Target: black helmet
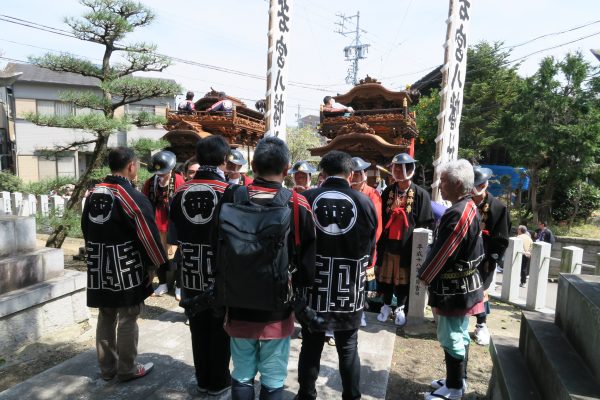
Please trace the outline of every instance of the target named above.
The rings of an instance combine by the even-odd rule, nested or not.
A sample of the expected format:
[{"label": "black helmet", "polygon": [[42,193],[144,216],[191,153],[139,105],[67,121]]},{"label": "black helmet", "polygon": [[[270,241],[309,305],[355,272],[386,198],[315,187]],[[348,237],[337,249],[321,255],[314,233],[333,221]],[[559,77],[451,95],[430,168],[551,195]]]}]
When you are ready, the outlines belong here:
[{"label": "black helmet", "polygon": [[248,163],[244,157],[242,152],[236,149],[231,149],[227,158],[227,161],[237,165],[243,166],[244,165]]},{"label": "black helmet", "polygon": [[396,155],[395,155],[392,161],[393,164],[405,164],[414,163],[418,161],[414,159],[408,154],[406,153],[400,153]]},{"label": "black helmet", "polygon": [[289,174],[293,174],[297,172],[302,172],[310,174],[317,172],[317,170],[311,165],[306,161],[300,160],[302,161],[297,161],[289,172]]},{"label": "black helmet", "polygon": [[171,171],[175,167],[176,163],[176,156],[173,152],[163,150],[153,155],[150,163],[148,166],[148,171],[160,175],[165,174]]},{"label": "black helmet", "polygon": [[491,169],[479,166],[475,166],[474,168],[473,166],[474,178],[474,186],[478,186],[484,183],[489,180],[492,176],[493,175],[493,171]]},{"label": "black helmet", "polygon": [[372,164],[367,162],[362,159],[363,158],[357,157],[352,157],[352,170],[356,172],[365,170],[367,168]]}]

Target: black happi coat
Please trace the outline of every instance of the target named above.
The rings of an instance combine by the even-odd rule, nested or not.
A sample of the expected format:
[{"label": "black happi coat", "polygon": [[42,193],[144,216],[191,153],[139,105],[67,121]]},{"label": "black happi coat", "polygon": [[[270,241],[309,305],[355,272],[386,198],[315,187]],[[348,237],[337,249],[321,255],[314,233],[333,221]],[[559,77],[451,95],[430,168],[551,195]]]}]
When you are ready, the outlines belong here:
[{"label": "black happi coat", "polygon": [[[298,249],[295,245],[295,234],[288,235],[288,246],[291,270],[295,271],[292,276],[292,280],[294,287],[300,290],[312,286],[315,280],[315,227],[309,205],[302,193],[298,195],[298,216],[300,239],[300,245]],[[231,320],[254,322],[265,322],[281,321],[289,318],[292,308],[290,303],[290,307],[283,311],[267,311],[243,308],[228,307],[227,314]],[[278,190],[284,189],[281,183],[270,181],[257,177],[248,187],[249,195],[252,202],[263,205],[269,203]],[[224,193],[215,212],[217,216],[223,204],[233,202],[233,194],[238,185],[232,185]],[[216,217],[212,225],[211,241],[214,249],[218,251],[218,217]],[[295,233],[294,219],[292,219],[290,230]],[[293,199],[290,199],[289,207],[293,209]],[[220,279],[217,274],[216,280]]]},{"label": "black happi coat", "polygon": [[309,291],[309,305],[318,312],[327,322],[327,329],[344,330],[357,329],[360,324],[361,313],[364,307],[365,295],[366,271],[375,250],[377,223],[377,215],[372,202],[366,195],[352,189],[346,180],[330,177],[318,188],[308,190],[303,193],[311,205],[316,226],[317,239],[315,284]]},{"label": "black happi coat", "polygon": [[418,273],[419,277],[429,285],[429,305],[437,308],[443,313],[454,313],[461,314],[483,300],[483,291],[481,279],[477,268],[483,257],[483,246],[481,238],[480,222],[476,206],[469,196],[461,199],[447,209],[441,219],[431,248]]},{"label": "black happi coat", "polygon": [[169,217],[170,224],[169,229],[174,230],[183,261],[182,266],[181,286],[183,298],[191,298],[207,288],[210,282],[214,281],[214,276],[216,255],[213,250],[211,243],[212,224],[216,216],[215,210],[219,201],[228,185],[219,175],[213,172],[200,170],[196,173],[193,179],[178,187],[171,202]]},{"label": "black happi coat", "polygon": [[485,252],[487,258],[491,258],[497,262],[501,260],[508,245],[510,222],[509,216],[506,205],[504,204],[490,193],[486,191],[486,197],[478,206],[479,213],[481,220],[481,224],[482,234]]},{"label": "black happi coat", "polygon": [[414,193],[413,201],[410,212],[406,213],[408,223],[408,227],[403,234],[401,240],[394,240],[389,238],[389,229],[384,229],[389,222],[392,211],[391,207],[395,197],[396,188],[398,184],[394,183],[386,188],[382,193],[382,227],[384,228],[378,243],[378,257],[377,264],[380,265],[383,260],[383,254],[386,252],[394,254],[400,254],[403,266],[409,267],[412,255],[412,233],[415,228],[423,228],[432,229],[434,224],[434,219],[431,204],[429,193],[413,182],[407,190],[407,194],[411,189]]},{"label": "black happi coat", "polygon": [[148,199],[125,178],[110,175],[95,187],[85,203],[81,221],[81,226],[86,245],[88,274],[87,291],[87,306],[92,307],[126,307],[138,304],[152,293],[152,288],[149,284],[147,270],[152,270],[167,261],[154,218],[154,211]]}]

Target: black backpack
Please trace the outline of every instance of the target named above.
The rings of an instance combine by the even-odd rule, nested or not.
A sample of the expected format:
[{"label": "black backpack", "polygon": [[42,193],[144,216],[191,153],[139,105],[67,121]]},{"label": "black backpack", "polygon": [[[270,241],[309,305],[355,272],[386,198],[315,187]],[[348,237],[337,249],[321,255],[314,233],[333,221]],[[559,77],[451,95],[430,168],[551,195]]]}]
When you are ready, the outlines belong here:
[{"label": "black backpack", "polygon": [[[233,189],[233,202],[223,204],[218,217],[217,284],[217,295],[220,303],[226,306],[267,311],[281,311],[289,306],[292,293],[291,287],[289,255],[288,243],[293,217],[296,225],[295,240],[299,244],[298,229],[297,194],[284,188],[280,189],[268,204],[260,205],[250,201],[248,189],[245,185]],[[293,211],[289,208],[288,204],[293,195]]]}]

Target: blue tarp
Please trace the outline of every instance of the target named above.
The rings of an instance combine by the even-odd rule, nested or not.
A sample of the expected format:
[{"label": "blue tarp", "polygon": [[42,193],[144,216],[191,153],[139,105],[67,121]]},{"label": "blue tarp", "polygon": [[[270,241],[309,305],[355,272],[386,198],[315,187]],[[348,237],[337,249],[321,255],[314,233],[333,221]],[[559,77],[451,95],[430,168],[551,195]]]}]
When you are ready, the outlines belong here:
[{"label": "blue tarp", "polygon": [[483,167],[490,168],[493,172],[493,176],[489,182],[488,190],[496,197],[502,195],[504,190],[501,184],[501,178],[505,175],[509,175],[511,178],[511,191],[519,189],[528,191],[530,179],[526,169],[522,167],[517,167],[498,165],[480,165]]}]

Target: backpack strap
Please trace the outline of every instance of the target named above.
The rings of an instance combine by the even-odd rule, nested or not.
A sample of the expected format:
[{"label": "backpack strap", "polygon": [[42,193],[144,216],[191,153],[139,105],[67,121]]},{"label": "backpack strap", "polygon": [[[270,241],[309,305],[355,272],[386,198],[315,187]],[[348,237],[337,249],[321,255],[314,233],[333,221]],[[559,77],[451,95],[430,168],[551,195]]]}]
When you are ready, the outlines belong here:
[{"label": "backpack strap", "polygon": [[232,189],[233,193],[233,203],[238,204],[246,204],[250,202],[250,199],[248,189],[246,186],[241,185]]},{"label": "backpack strap", "polygon": [[282,187],[275,195],[270,203],[271,204],[275,206],[283,207],[287,206],[294,193],[289,190]]},{"label": "backpack strap", "polygon": [[295,245],[298,249],[299,248],[301,243],[300,237],[299,218],[299,206],[298,193],[294,190],[292,195],[293,203],[294,230],[294,239]]}]

